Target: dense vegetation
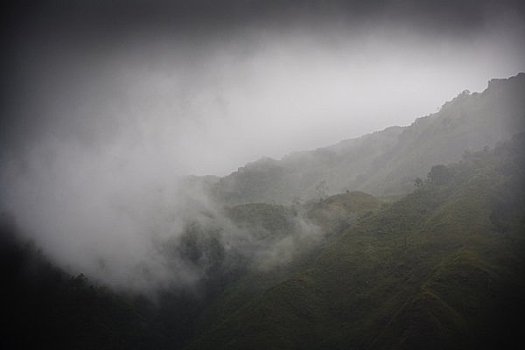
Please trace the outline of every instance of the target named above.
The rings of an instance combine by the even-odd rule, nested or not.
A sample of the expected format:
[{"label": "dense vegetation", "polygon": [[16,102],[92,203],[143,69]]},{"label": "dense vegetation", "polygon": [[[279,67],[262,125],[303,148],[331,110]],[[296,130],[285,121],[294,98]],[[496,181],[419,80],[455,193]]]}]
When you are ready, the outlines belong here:
[{"label": "dense vegetation", "polygon": [[362,216],[357,224],[348,229],[321,252],[314,261],[306,263],[289,277],[247,300],[233,312],[224,313],[222,318],[200,336],[190,348],[261,349],[272,348],[331,349],[434,348],[438,349],[491,347],[498,348],[508,346],[520,336],[520,319],[524,312],[525,274],[524,247],[525,217],[522,209],[525,204],[523,181],[525,138],[523,134],[508,144],[499,146],[492,152],[485,151],[466,155],[462,162],[449,167],[435,166],[426,179],[413,193],[373,214]]}]

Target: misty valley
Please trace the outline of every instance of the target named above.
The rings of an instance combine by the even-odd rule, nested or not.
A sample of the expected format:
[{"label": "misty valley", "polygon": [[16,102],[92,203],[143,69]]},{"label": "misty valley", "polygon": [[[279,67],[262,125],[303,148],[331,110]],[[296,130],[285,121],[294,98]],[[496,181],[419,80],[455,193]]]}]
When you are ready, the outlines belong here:
[{"label": "misty valley", "polygon": [[[249,163],[227,176],[186,176],[173,187],[154,187],[125,195],[117,208],[95,203],[89,209],[101,223],[108,219],[102,213],[107,210],[118,223],[104,226],[98,238],[134,229],[138,234],[115,244],[125,244],[125,252],[114,245],[92,262],[92,254],[78,249],[76,256],[57,258],[52,249],[23,231],[29,229],[15,213],[4,211],[1,221],[2,314],[5,321],[1,341],[3,349],[41,348],[74,349],[447,349],[509,348],[521,338],[525,301],[525,73],[505,79],[492,79],[483,93],[464,92],[442,106],[438,112],[417,119],[408,126],[396,126],[311,151],[295,152],[279,160],[265,158]],[[61,217],[68,231],[84,224]],[[83,249],[89,249],[81,235],[76,242]],[[97,221],[88,227],[98,230]],[[60,213],[71,213],[66,206]]]},{"label": "misty valley", "polygon": [[525,0],[3,0],[0,15],[0,285],[0,350],[50,349],[65,350],[462,350],[523,348],[525,301]]}]

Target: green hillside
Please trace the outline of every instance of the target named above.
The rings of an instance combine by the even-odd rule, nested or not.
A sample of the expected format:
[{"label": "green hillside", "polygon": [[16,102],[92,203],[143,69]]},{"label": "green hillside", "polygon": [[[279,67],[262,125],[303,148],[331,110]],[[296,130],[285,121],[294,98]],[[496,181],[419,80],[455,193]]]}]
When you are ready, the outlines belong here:
[{"label": "green hillside", "polygon": [[[168,288],[158,291],[154,298],[112,291],[96,285],[82,276],[72,276],[51,264],[37,249],[15,237],[15,227],[2,225],[2,274],[7,295],[3,300],[4,316],[10,321],[3,334],[2,345],[7,348],[33,347],[47,343],[58,349],[182,349],[452,349],[509,348],[520,337],[522,315],[525,311],[525,212],[525,134],[520,134],[510,142],[498,145],[495,149],[466,153],[460,163],[434,166],[424,179],[415,182],[412,193],[398,200],[377,198],[362,192],[349,192],[290,206],[256,203],[225,207],[224,212],[234,226],[229,228],[195,223],[189,225],[178,243],[166,242],[165,249],[203,272],[203,280],[191,289]],[[251,248],[252,256],[225,245],[220,232],[234,228],[241,231]]]},{"label": "green hillside", "polygon": [[[190,345],[189,349],[379,349],[388,348],[403,349],[432,348],[436,349],[493,347],[504,348],[519,336],[520,320],[523,314],[525,285],[524,245],[525,219],[522,208],[525,203],[523,183],[525,137],[521,135],[508,144],[498,146],[495,150],[469,154],[462,162],[446,167],[435,167],[416,191],[401,200],[386,206],[377,212],[365,215],[321,251],[313,261],[303,264],[299,270],[225,313]],[[238,301],[228,294],[225,302],[234,304]]]},{"label": "green hillside", "polygon": [[[463,93],[433,114],[419,119],[407,127],[395,127],[311,152],[296,153],[281,160],[264,159],[247,165],[227,177],[189,177],[186,184],[187,192],[206,199],[204,208],[191,208],[171,234],[159,235],[154,252],[167,268],[166,284],[142,294],[124,290],[111,290],[96,283],[92,276],[74,275],[55,265],[32,243],[26,240],[8,214],[0,217],[0,270],[3,281],[2,311],[7,324],[0,338],[0,348],[111,349],[450,349],[509,348],[520,336],[525,306],[525,103],[525,73],[506,80],[492,80],[484,93]],[[192,277],[188,283],[180,282],[184,272]],[[202,188],[213,196],[203,195]]]},{"label": "green hillside", "polygon": [[[296,243],[294,255],[284,263],[272,265],[268,267],[256,264],[236,281],[226,286],[223,292],[214,300],[201,318],[201,324],[199,328],[202,330],[212,326],[214,322],[220,322],[225,315],[234,314],[242,307],[249,303],[255,298],[260,296],[268,289],[291,278],[297,273],[315,263],[315,259],[319,256],[331,241],[341,234],[342,230],[355,224],[359,218],[370,215],[381,207],[382,202],[370,195],[360,192],[350,192],[329,197],[321,201],[291,208],[273,205],[261,204],[254,204],[242,205],[232,208],[237,213],[249,213],[253,221],[260,222],[264,225],[273,225],[283,219],[283,213],[292,213],[305,216],[310,224],[318,228],[320,237],[312,241],[300,241]],[[278,237],[285,235],[280,228],[269,232]],[[293,214],[287,217],[287,223],[293,218]]]}]

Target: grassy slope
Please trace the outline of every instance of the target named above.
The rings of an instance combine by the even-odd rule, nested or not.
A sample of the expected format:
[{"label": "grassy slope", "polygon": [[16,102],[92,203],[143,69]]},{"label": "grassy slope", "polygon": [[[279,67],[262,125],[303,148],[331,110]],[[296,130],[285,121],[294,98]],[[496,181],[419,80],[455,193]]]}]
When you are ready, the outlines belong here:
[{"label": "grassy slope", "polygon": [[504,147],[492,153],[478,154],[462,164],[450,168],[455,175],[449,183],[439,186],[429,183],[405,198],[372,215],[365,216],[323,250],[314,261],[304,265],[295,273],[227,313],[192,344],[189,348],[268,349],[310,349],[457,348],[508,345],[517,332],[519,323],[513,321],[522,316],[525,268],[523,256],[523,175],[516,150],[524,147],[522,141],[519,147]]},{"label": "grassy slope", "polygon": [[[324,200],[290,208],[276,205],[262,204],[250,204],[237,206],[229,209],[229,214],[238,224],[247,221],[252,225],[258,225],[267,227],[271,235],[282,235],[282,230],[291,228],[282,217],[296,214],[300,211],[304,211],[302,214],[310,224],[317,225],[324,234],[337,235],[344,228],[353,225],[357,218],[368,215],[380,208],[382,202],[370,195],[360,192],[350,192],[329,197]],[[210,306],[201,318],[201,329],[205,329],[216,322],[220,322],[225,315],[235,314],[253,300],[261,296],[266,290],[287,280],[313,263],[324,247],[323,240],[312,245],[285,264],[278,264],[268,269],[256,267],[237,281],[226,288],[221,296],[214,302]],[[272,224],[272,220],[277,222]]]}]

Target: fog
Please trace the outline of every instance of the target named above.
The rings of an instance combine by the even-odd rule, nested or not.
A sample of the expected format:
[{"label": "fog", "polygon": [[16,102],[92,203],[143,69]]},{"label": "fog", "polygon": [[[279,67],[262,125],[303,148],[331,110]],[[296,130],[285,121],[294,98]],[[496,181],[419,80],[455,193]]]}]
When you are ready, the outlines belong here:
[{"label": "fog", "polygon": [[[14,23],[16,35],[10,39],[6,78],[0,177],[2,210],[12,213],[25,236],[34,239],[39,247],[55,261],[75,273],[84,272],[112,286],[126,286],[138,289],[167,285],[190,285],[201,277],[200,272],[158,252],[164,241],[176,242],[189,222],[206,222],[221,226],[220,239],[238,252],[252,255],[255,243],[246,241],[247,234],[224,217],[221,207],[198,188],[190,188],[181,180],[187,175],[226,175],[246,163],[264,156],[280,158],[292,152],[316,148],[391,126],[409,124],[417,117],[431,113],[463,90],[482,91],[490,78],[511,76],[525,69],[523,42],[525,31],[522,15],[511,7],[487,14],[472,23],[470,15],[450,25],[410,21],[405,17],[361,15],[351,20],[328,13],[313,21],[312,13],[287,20],[273,14],[279,7],[253,18],[241,10],[242,21],[225,24],[229,18],[219,11],[215,22],[212,9],[200,17],[188,10],[180,25],[170,26],[150,20],[133,25],[129,16],[122,25],[107,26],[87,16],[81,26],[66,20],[50,26],[45,16],[29,25],[22,14]],[[295,239],[274,243],[260,254],[272,260],[294,250]],[[311,235],[315,228],[303,229]]]}]

